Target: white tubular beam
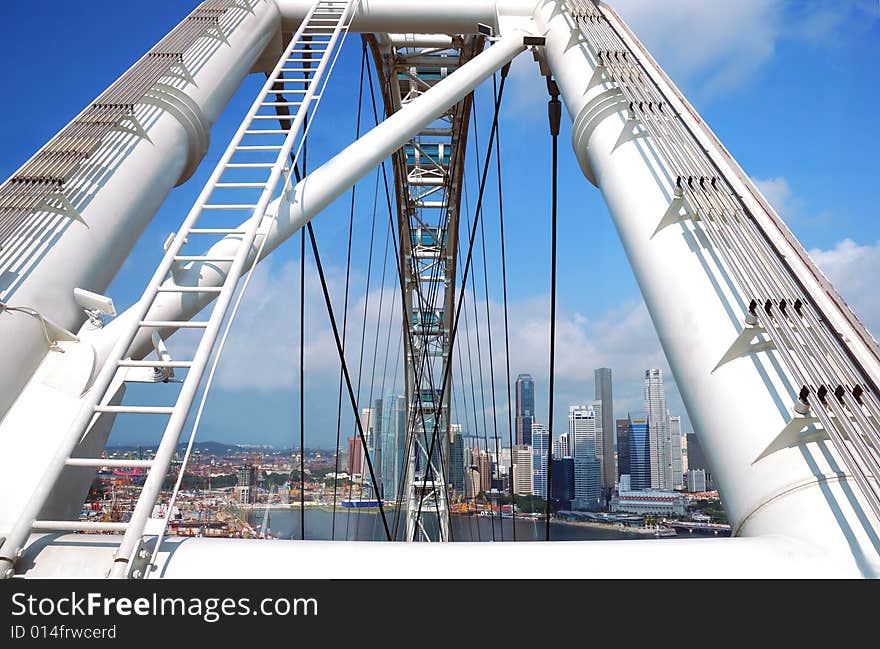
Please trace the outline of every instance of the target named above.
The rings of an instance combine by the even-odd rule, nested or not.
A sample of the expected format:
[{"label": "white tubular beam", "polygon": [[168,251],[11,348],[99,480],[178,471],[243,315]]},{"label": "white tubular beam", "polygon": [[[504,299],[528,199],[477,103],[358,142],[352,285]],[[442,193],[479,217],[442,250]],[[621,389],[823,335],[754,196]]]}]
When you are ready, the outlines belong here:
[{"label": "white tubular beam", "polygon": [[626,137],[635,123],[627,121],[628,104],[614,85],[603,80],[585,41],[574,37],[578,28],[559,0],[545,0],[534,16],[538,29],[547,29],[545,55],[573,122],[573,146],[586,176],[600,188],[639,285],[694,428],[707,455],[736,535],[787,534],[808,542],[868,577],[880,574],[877,543],[868,508],[851,479],[844,474],[830,444],[820,442],[785,449],[755,462],[792,417],[793,394],[787,377],[771,354],[761,353],[737,359],[716,370],[716,366],[742,329],[743,307],[730,288],[728,272],[698,226],[688,220],[657,230],[670,204],[673,191],[650,136]]},{"label": "white tubular beam", "polygon": [[[351,28],[357,32],[454,34],[477,33],[479,22],[498,30],[500,19],[506,16],[531,16],[538,0],[366,0],[358,5]],[[311,5],[311,0],[275,0],[281,12],[283,29],[292,32],[302,20]]]},{"label": "white tubular beam", "polygon": [[[208,148],[209,129],[279,29],[279,12],[271,0],[254,1],[252,11],[231,8],[228,15],[234,24],[225,43],[202,38],[187,51],[183,63],[192,75],[192,83],[179,79],[163,78],[161,91],[137,103],[134,113],[147,135],[113,132],[64,186],[78,215],[78,219],[46,213],[33,215],[36,226],[20,238],[9,241],[0,254],[0,300],[12,306],[30,307],[67,329],[75,332],[86,318],[73,299],[73,288],[104,292],[144,230],[173,187],[188,178]],[[0,317],[0,340],[9,343],[0,346],[0,415],[1,419],[45,356],[49,347],[39,320],[19,313],[1,312]],[[0,444],[9,450],[9,440],[0,438]],[[31,458],[39,451],[35,449],[26,455]],[[0,459],[0,473],[7,470]]]},{"label": "white tubular beam", "polygon": [[448,35],[440,34],[392,34],[387,35],[389,44],[398,48],[451,48],[453,45],[453,37]]},{"label": "white tubular beam", "polygon": [[[314,579],[359,578],[440,579],[472,577],[472,565],[501,566],[517,564],[516,578],[651,578],[678,579],[858,578],[859,572],[839,563],[809,545],[784,537],[663,539],[511,543],[404,543],[225,539],[173,537],[165,539],[157,557],[158,568],[149,578],[279,578]],[[25,578],[101,578],[114,550],[113,536],[72,534],[31,545],[18,564]],[[506,578],[510,571],[502,570],[490,576]]]},{"label": "white tubular beam", "polygon": [[[271,205],[268,212],[278,216],[272,223],[269,216],[263,226],[270,228],[263,255],[268,254],[336,199],[433,121],[437,116],[460,100],[496,71],[525,49],[522,31],[513,31],[496,42],[489,48],[364,135],[288,191],[285,197]],[[164,293],[159,295],[148,315],[149,320],[179,321],[189,319],[210,303],[214,295],[195,293]],[[218,286],[229,266],[228,262],[195,262],[177,274],[176,284],[186,286]],[[82,332],[84,339],[95,345],[99,361],[116,336],[116,331],[131,316],[127,311],[102,330],[91,335],[86,331]],[[130,351],[133,358],[140,358],[151,350],[150,331],[146,329],[139,334]],[[206,254],[212,257],[228,256],[235,247],[238,236],[230,236],[216,243]],[[160,332],[165,338],[174,331],[174,327],[165,327]],[[259,235],[253,246],[254,255],[262,242]]]}]

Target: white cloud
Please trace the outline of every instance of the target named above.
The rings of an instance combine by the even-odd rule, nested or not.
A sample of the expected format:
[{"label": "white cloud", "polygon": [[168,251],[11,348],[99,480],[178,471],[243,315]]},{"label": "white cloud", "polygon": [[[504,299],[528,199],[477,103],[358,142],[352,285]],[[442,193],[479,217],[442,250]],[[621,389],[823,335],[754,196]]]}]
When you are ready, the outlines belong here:
[{"label": "white cloud", "polygon": [[792,218],[794,209],[792,194],[788,181],[785,177],[780,176],[772,178],[764,179],[750,178],[757,188],[781,217],[787,220]]},{"label": "white cloud", "polygon": [[[646,307],[641,300],[630,300],[595,318],[577,312],[559,311],[557,317],[556,380],[556,427],[565,426],[567,405],[593,399],[593,370],[599,367],[610,367],[614,370],[615,410],[618,416],[641,411],[641,378],[646,367],[661,367],[667,377],[671,411],[684,414]],[[222,356],[215,383],[226,394],[236,393],[286,391],[293,397],[298,393],[299,333],[299,261],[291,261],[277,267],[269,260],[257,268]],[[312,268],[307,274],[305,355],[306,390],[312,408],[335,410],[339,373],[338,355],[319,282]],[[512,301],[509,309],[511,380],[520,372],[530,372],[537,382],[538,418],[545,422],[549,372],[549,298],[543,296]],[[402,390],[403,369],[400,365],[400,311],[398,290],[390,270],[386,282],[374,380],[373,359],[380,295],[379,288],[371,288],[366,330],[361,407],[367,404],[371,384],[374,399],[380,395],[383,375],[387,392],[396,378],[397,391]],[[476,379],[478,375],[477,331],[480,335],[487,417],[493,416],[484,299],[477,300],[478,325],[474,322],[472,294],[468,293],[456,343],[462,354],[465,383],[462,387],[458,367],[454,370],[454,388],[458,402],[466,394],[469,417],[472,421],[467,346],[469,337]],[[500,429],[506,431],[507,407],[502,304],[488,302],[492,328],[497,411]],[[364,277],[352,279],[347,357],[352,380],[356,384],[364,312],[367,302],[363,293]],[[335,314],[341,328],[344,275],[336,268],[326,268]],[[393,318],[387,368],[385,359],[389,318]],[[477,410],[482,431],[482,402],[477,378]],[[176,354],[187,354],[178,341]]]},{"label": "white cloud", "polygon": [[875,0],[851,0],[847,2],[828,3],[821,0],[802,0],[789,6],[788,31],[791,36],[812,45],[833,49],[840,49],[850,46],[853,39],[866,34],[870,37],[874,23],[880,20],[880,4]]},{"label": "white cloud", "polygon": [[808,252],[848,304],[875,336],[880,332],[880,293],[877,289],[877,281],[880,276],[880,240],[872,245],[861,245],[848,238],[837,243],[835,247],[828,250],[813,249]]},{"label": "white cloud", "polygon": [[676,82],[690,86],[703,96],[716,97],[739,87],[750,80],[765,62],[773,55],[782,24],[783,3],[779,0],[739,0],[735,2],[708,2],[704,0],[678,0],[674,2],[657,2],[653,0],[614,0],[613,5],[652,54]]}]

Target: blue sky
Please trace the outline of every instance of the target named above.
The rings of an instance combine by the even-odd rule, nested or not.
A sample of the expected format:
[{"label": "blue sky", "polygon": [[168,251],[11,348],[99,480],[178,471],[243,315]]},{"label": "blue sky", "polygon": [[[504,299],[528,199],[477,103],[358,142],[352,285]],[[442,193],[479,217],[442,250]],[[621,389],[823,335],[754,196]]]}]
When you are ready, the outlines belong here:
[{"label": "blue sky", "polygon": [[[775,207],[871,330],[880,332],[880,298],[874,288],[880,275],[880,229],[876,204],[876,145],[880,140],[880,93],[875,63],[880,53],[880,6],[876,0],[833,2],[750,0],[736,2],[619,0],[615,5]],[[0,105],[0,176],[9,174],[191,10],[195,2],[152,0],[148,11],[142,4],[104,0],[1,4],[0,13],[3,101]],[[606,365],[614,370],[615,417],[641,409],[641,374],[646,367],[663,367],[667,376],[670,410],[687,418],[615,231],[597,190],[583,179],[570,148],[567,116],[560,141],[559,289],[556,434],[564,430],[568,404],[593,398],[592,369]],[[298,440],[298,332],[299,238],[282,246],[257,272],[246,297],[247,308],[234,327],[199,439],[292,445]],[[546,423],[549,262],[549,151],[544,88],[529,55],[515,62],[501,119],[512,340],[511,373],[529,372],[535,376],[538,419]],[[361,406],[381,393],[401,388],[399,355],[384,355],[389,317],[399,315],[399,302],[392,307],[393,259],[388,261],[375,378],[370,382],[387,216],[379,201],[369,309],[364,297],[375,175],[358,185],[353,263],[348,363],[357,374],[359,332],[365,308],[368,314]],[[160,256],[166,234],[177,228],[262,82],[255,76],[244,84],[212,131],[212,147],[196,175],[172,195],[142,237],[108,292],[123,309],[138,297]],[[306,446],[332,446],[336,431],[338,364],[315,272],[307,270],[306,365]],[[310,135],[309,164],[312,168],[344,147],[354,136],[360,42],[355,36],[346,45]],[[347,195],[314,221],[337,312],[341,319],[348,209]],[[493,180],[485,198],[489,295],[496,369],[503,367],[497,206]],[[479,149],[484,152],[490,119],[491,84],[477,92]],[[503,375],[496,373],[497,410],[502,438],[506,439],[507,403]],[[470,389],[457,391],[457,419],[474,429]],[[114,441],[155,440],[158,431],[127,429],[114,432]],[[485,309],[481,255],[476,256],[477,305]],[[474,204],[476,156],[470,155],[468,199]],[[487,364],[484,375],[490,436],[492,412]],[[343,402],[343,438],[352,433],[350,413]],[[482,401],[477,388],[478,433],[482,434]],[[392,326],[391,347],[395,349],[400,331]],[[472,332],[472,354],[476,354],[476,331]],[[488,361],[484,331],[481,348]]]}]

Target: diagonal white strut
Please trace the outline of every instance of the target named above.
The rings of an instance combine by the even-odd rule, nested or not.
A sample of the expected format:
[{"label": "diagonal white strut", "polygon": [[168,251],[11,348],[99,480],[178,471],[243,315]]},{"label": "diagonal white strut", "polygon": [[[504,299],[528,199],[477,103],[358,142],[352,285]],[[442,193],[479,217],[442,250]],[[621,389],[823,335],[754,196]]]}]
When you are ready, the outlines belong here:
[{"label": "diagonal white strut", "polygon": [[[255,237],[245,246],[247,253],[240,261],[240,268],[250,267],[265,236],[264,257],[433,120],[436,116],[458,101],[510,60],[525,49],[522,31],[517,30],[498,40],[493,46],[361,138],[266,207],[263,212],[242,224],[234,232],[251,230]],[[128,310],[89,340],[95,347],[98,366],[104,366],[96,382],[83,398],[84,404],[77,421],[69,430],[64,445],[37,486],[33,497],[27,505],[0,550],[0,562],[13,566],[19,549],[25,545],[42,503],[48,495],[92,417],[92,409],[97,405],[115,375],[112,358],[142,358],[152,349],[149,332],[140,330],[132,338],[125,335],[144,321],[156,323],[164,339],[217,297],[217,292],[205,292],[198,289],[225,286],[227,275],[232,269],[232,262],[202,260],[182,269],[167,284],[194,289],[186,293],[159,291],[164,274],[156,282],[157,296],[147,311],[140,304]],[[235,234],[218,242],[204,255],[213,259],[221,257],[240,244],[240,235]],[[274,79],[265,86],[271,89]],[[97,383],[103,378],[107,385]]]}]

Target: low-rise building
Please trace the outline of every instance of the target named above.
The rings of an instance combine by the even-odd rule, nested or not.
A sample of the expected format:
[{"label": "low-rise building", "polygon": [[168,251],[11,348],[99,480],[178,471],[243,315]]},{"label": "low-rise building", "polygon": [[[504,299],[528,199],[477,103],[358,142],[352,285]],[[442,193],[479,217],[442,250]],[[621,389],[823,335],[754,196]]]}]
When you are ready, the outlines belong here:
[{"label": "low-rise building", "polygon": [[626,491],[621,490],[613,497],[611,503],[611,511],[638,514],[684,515],[686,511],[685,499],[681,494],[673,492],[652,490]]}]

